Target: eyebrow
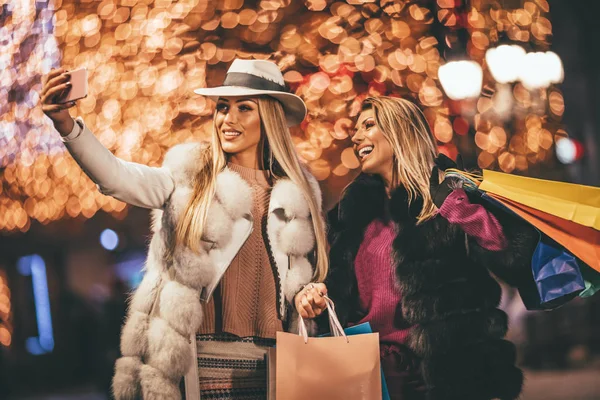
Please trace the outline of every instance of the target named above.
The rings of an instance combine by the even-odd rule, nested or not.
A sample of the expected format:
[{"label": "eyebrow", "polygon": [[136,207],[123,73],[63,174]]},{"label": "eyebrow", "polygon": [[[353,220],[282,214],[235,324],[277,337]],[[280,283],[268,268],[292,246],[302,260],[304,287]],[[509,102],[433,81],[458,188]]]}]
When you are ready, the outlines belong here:
[{"label": "eyebrow", "polygon": [[[374,117],[370,116],[366,118],[359,124],[357,125],[361,125],[363,128],[366,127],[366,123],[371,119],[374,119],[372,118]],[[355,132],[359,129],[355,127],[353,130]]]},{"label": "eyebrow", "polygon": [[[247,101],[251,102],[255,104],[257,104],[258,103],[254,100],[250,98],[243,98],[238,100],[237,99],[236,103],[246,102]],[[229,100],[224,98],[219,98],[219,102],[222,102],[229,103]]]}]

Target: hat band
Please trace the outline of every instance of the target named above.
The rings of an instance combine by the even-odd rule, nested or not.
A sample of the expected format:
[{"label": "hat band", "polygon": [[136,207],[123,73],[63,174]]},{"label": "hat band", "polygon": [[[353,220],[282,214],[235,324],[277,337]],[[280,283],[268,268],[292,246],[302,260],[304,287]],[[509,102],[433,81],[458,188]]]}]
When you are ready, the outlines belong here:
[{"label": "hat band", "polygon": [[283,92],[287,92],[286,87],[277,83],[261,77],[254,75],[246,73],[231,72],[227,74],[223,83],[223,86],[232,86],[245,87],[258,90],[279,91]]}]

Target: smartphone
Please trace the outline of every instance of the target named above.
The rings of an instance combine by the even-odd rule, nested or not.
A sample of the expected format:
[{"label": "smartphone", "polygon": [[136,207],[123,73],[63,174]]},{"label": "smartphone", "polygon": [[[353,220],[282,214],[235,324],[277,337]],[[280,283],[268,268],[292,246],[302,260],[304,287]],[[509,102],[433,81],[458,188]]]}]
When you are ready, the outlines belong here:
[{"label": "smartphone", "polygon": [[65,103],[77,100],[83,98],[87,95],[88,89],[87,68],[82,68],[70,72],[70,77],[71,87],[67,93],[59,99],[58,103]]}]

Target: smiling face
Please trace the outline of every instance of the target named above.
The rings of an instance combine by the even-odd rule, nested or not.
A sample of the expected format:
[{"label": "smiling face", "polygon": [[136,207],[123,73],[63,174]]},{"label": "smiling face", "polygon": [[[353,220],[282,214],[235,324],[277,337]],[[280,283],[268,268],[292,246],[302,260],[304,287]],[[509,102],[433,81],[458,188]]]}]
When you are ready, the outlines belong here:
[{"label": "smiling face", "polygon": [[373,109],[366,109],[360,114],[355,127],[355,133],[352,138],[354,145],[354,150],[361,163],[362,172],[369,174],[374,174],[381,175],[387,181],[391,180],[393,165],[393,151],[392,147],[376,123]]},{"label": "smiling face", "polygon": [[217,102],[215,118],[215,123],[221,146],[224,152],[229,155],[232,160],[236,158],[250,158],[258,156],[257,149],[260,142],[262,133],[261,128],[261,121],[258,106],[258,99],[250,97],[221,97]]}]

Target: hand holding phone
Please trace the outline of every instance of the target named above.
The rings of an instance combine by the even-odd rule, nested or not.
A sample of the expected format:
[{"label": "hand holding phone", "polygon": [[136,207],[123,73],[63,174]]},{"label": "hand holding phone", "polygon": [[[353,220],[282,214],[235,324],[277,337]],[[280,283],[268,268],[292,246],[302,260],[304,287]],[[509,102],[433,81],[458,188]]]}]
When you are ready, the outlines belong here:
[{"label": "hand holding phone", "polygon": [[70,78],[69,80],[70,84],[70,89],[67,90],[66,93],[57,99],[57,103],[62,104],[78,100],[83,98],[87,96],[88,89],[87,84],[87,68],[82,68],[80,69],[69,72]]},{"label": "hand holding phone", "polygon": [[63,136],[68,135],[71,131],[74,123],[73,119],[70,115],[68,109],[75,106],[77,100],[83,98],[87,95],[87,69],[81,69],[69,72],[61,68],[52,70],[42,78],[42,90],[40,94],[40,101],[43,111],[52,121],[56,130]]}]

